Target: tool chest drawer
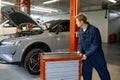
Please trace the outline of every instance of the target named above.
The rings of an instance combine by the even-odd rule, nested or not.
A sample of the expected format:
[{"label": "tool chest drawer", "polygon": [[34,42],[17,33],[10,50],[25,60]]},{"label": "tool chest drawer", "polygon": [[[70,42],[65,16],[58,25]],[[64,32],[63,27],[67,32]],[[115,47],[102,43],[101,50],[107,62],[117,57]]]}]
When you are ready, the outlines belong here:
[{"label": "tool chest drawer", "polygon": [[65,53],[63,53],[59,54],[56,53],[52,54],[47,54],[41,55],[40,59],[41,58],[40,62],[41,61],[40,63],[41,67],[40,80],[80,80],[80,66],[81,68],[80,61],[81,63],[80,58],[80,57],[74,54],[68,53],[63,54]]}]

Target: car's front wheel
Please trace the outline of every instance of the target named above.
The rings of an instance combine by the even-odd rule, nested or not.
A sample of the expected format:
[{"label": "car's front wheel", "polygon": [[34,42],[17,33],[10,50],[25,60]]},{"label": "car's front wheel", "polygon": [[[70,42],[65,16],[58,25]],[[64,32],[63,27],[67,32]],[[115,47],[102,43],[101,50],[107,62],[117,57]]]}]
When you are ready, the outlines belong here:
[{"label": "car's front wheel", "polygon": [[30,51],[27,55],[25,59],[24,66],[27,71],[32,74],[39,74],[40,72],[40,53],[43,51],[40,49],[34,49]]}]

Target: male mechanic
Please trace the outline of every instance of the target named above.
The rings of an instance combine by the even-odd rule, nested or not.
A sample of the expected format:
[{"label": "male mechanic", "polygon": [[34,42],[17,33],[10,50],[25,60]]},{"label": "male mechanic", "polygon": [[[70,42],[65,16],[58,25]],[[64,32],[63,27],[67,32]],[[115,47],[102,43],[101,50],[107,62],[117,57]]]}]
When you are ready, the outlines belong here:
[{"label": "male mechanic", "polygon": [[83,64],[82,69],[83,79],[86,80],[92,80],[92,71],[93,67],[95,68],[99,75],[101,79],[102,80],[110,80],[110,76],[109,72],[107,68],[107,65],[105,60],[104,55],[102,48],[101,42],[101,38],[99,30],[94,26],[90,24],[87,22],[87,18],[85,14],[79,13],[80,14],[76,15],[76,18],[75,16],[77,26],[80,28],[79,31],[79,36],[78,47],[78,51],[77,51],[81,56],[82,54],[82,60]]}]

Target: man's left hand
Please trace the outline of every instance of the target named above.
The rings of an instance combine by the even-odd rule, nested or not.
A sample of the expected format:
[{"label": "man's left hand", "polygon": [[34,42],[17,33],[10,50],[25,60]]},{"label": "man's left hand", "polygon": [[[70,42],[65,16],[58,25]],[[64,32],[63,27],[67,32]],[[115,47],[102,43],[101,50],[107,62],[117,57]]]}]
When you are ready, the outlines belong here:
[{"label": "man's left hand", "polygon": [[84,54],[81,59],[82,60],[86,60],[87,58],[86,54],[85,56]]}]

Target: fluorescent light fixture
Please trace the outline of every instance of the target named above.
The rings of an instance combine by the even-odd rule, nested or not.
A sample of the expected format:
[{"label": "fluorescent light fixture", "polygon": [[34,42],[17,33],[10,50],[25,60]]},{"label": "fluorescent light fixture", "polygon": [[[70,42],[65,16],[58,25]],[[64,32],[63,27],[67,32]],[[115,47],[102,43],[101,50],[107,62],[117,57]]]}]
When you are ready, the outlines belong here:
[{"label": "fluorescent light fixture", "polygon": [[51,13],[53,12],[45,10],[39,9],[31,8],[31,10],[35,11],[44,12]]},{"label": "fluorescent light fixture", "polygon": [[6,1],[2,1],[0,0],[0,10],[1,8],[2,7],[8,5],[14,5],[16,4]]},{"label": "fluorescent light fixture", "polygon": [[61,0],[51,0],[43,2],[43,4],[48,4],[60,1]]},{"label": "fluorescent light fixture", "polygon": [[118,1],[114,0],[107,0],[113,3],[116,3]]},{"label": "fluorescent light fixture", "polygon": [[31,14],[30,16],[34,18],[39,18],[39,15],[37,15]]},{"label": "fluorescent light fixture", "polygon": [[[50,8],[41,7],[37,6],[33,6],[32,5],[31,10],[36,11],[45,12],[50,13],[54,12],[58,12],[58,10]],[[16,4],[6,1],[1,1],[1,6],[0,4],[1,7],[7,5],[14,5]]]},{"label": "fluorescent light fixture", "polygon": [[58,10],[50,8],[42,7],[37,6],[33,6],[32,5],[31,10],[35,11],[46,12],[50,13],[54,12],[58,12]]},{"label": "fluorescent light fixture", "polygon": [[1,4],[10,5],[14,5],[14,3],[9,2],[5,1],[1,1]]}]

